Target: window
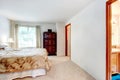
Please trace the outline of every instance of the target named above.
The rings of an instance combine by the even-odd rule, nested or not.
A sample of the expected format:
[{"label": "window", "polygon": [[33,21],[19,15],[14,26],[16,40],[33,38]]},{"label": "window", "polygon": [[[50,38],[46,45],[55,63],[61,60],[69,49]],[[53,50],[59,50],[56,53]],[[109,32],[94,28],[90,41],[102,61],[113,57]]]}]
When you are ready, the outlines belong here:
[{"label": "window", "polygon": [[29,47],[36,47],[37,46],[36,43],[36,27],[22,26],[18,26],[18,36],[17,34],[18,39],[17,37],[18,41],[17,39],[18,44],[18,48]]}]

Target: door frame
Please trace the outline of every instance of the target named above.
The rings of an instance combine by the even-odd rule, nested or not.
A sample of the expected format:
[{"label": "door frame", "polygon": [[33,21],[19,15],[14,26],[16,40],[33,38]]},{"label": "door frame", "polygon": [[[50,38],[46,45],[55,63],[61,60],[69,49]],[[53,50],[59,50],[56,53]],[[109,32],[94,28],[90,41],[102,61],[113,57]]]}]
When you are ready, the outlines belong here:
[{"label": "door frame", "polygon": [[65,28],[65,56],[68,56],[68,38],[67,40],[68,36],[67,30],[70,25],[71,27],[71,23],[70,23],[66,25]]},{"label": "door frame", "polygon": [[108,0],[106,3],[106,80],[111,80],[111,15],[112,17],[111,10],[111,4],[115,2],[116,1],[118,0]]}]

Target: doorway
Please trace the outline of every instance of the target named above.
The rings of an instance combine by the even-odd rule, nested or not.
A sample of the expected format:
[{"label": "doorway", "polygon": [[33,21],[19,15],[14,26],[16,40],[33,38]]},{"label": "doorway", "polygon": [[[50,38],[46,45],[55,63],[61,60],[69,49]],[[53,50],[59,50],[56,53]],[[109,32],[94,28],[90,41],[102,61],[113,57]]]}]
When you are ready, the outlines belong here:
[{"label": "doorway", "polygon": [[120,8],[120,1],[118,0],[109,0],[108,2],[107,0],[106,7],[106,80],[112,80],[113,76],[111,75],[118,73],[120,73],[120,10],[119,12]]},{"label": "doorway", "polygon": [[67,56],[71,57],[71,24],[69,24],[65,26],[65,44],[66,42],[65,47],[65,56]]}]

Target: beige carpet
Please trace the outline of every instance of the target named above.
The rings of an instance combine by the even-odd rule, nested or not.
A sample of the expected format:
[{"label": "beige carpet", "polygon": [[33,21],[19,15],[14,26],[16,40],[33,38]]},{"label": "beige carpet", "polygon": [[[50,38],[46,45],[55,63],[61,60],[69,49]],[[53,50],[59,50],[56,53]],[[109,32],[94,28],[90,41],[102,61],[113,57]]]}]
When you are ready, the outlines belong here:
[{"label": "beige carpet", "polygon": [[14,79],[17,80],[95,80],[95,79],[82,69],[74,63],[71,61],[70,61],[68,57],[49,57],[49,58],[52,62],[53,63],[52,66],[51,70],[47,73],[48,74],[44,76],[40,76],[35,78],[31,78],[29,77],[21,79]]}]

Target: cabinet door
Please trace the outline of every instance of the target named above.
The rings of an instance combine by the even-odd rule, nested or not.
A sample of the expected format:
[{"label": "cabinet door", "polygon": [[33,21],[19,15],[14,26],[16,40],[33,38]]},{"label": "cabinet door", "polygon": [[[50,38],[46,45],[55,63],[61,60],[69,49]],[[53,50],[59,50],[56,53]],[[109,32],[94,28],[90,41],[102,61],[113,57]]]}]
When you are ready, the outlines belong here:
[{"label": "cabinet door", "polygon": [[43,39],[48,38],[48,35],[45,31],[43,34]]},{"label": "cabinet door", "polygon": [[117,72],[117,60],[118,58],[117,53],[112,53],[111,58],[111,68],[113,73],[116,72]]},{"label": "cabinet door", "polygon": [[56,33],[53,33],[52,36],[53,39],[56,39]]},{"label": "cabinet door", "polygon": [[118,54],[118,71],[120,74],[120,51]]}]

